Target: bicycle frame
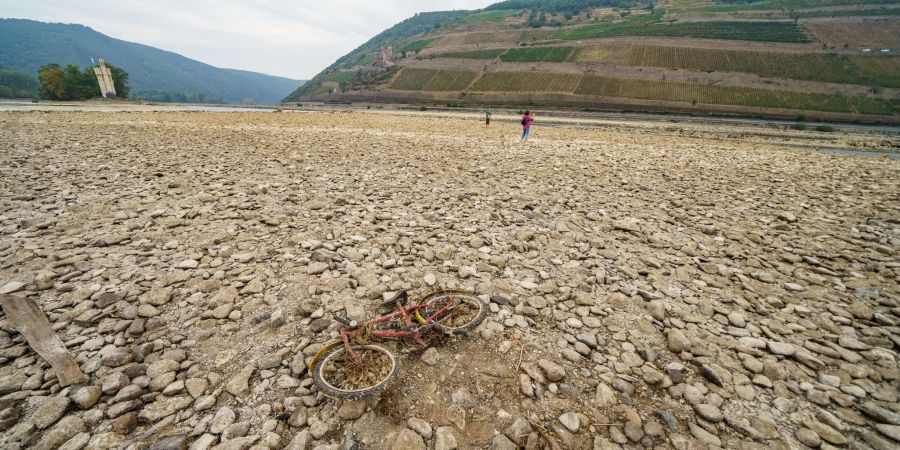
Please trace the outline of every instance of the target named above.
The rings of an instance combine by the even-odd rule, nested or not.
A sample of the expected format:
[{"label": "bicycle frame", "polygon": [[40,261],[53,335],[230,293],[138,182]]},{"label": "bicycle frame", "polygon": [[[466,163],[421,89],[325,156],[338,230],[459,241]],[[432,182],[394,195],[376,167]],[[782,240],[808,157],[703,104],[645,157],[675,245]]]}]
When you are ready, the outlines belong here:
[{"label": "bicycle frame", "polygon": [[[341,340],[349,355],[355,359],[356,355],[352,349],[350,343],[350,336],[352,332],[361,329],[367,330],[374,325],[391,321],[403,317],[409,329],[397,331],[368,331],[367,334],[377,338],[411,338],[417,341],[421,341],[421,333],[434,325],[439,318],[452,308],[452,306],[446,306],[427,316],[423,316],[418,312],[429,305],[418,304],[411,307],[404,308],[398,304],[399,311],[373,319],[355,327],[348,327],[340,330]],[[420,326],[413,326],[412,313],[413,313]]]}]

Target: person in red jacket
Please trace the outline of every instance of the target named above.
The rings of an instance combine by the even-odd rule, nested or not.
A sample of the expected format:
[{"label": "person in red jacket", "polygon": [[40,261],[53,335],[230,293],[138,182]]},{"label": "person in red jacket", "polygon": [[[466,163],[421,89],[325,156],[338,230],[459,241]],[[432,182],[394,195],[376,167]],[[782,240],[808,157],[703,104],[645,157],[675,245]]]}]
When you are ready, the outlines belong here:
[{"label": "person in red jacket", "polygon": [[522,139],[523,142],[527,142],[530,135],[530,130],[532,123],[534,119],[534,113],[527,109],[522,117],[521,124],[523,128]]}]

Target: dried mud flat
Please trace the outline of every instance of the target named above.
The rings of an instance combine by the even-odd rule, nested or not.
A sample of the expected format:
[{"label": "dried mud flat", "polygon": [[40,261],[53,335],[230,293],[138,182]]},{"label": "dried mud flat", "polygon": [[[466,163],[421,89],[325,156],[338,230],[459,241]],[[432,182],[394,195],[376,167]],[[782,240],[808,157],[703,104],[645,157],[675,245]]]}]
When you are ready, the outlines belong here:
[{"label": "dried mud flat", "polygon": [[[900,208],[900,160],[800,152],[795,146],[860,145],[890,151],[896,136],[786,132],[734,126],[632,122],[539,126],[530,144],[520,145],[514,118],[485,129],[476,118],[367,112],[267,113],[0,113],[0,292],[36,299],[90,381],[62,388],[48,366],[0,316],[0,446],[7,448],[303,449],[728,448],[896,448],[900,439],[898,348]],[[338,402],[321,395],[304,372],[305,361],[336,334],[333,312],[359,319],[372,315],[378,299],[404,288],[421,295],[433,286],[469,289],[491,305],[488,320],[471,336],[444,341],[429,350],[400,345],[402,373],[394,387],[370,402]]]}]

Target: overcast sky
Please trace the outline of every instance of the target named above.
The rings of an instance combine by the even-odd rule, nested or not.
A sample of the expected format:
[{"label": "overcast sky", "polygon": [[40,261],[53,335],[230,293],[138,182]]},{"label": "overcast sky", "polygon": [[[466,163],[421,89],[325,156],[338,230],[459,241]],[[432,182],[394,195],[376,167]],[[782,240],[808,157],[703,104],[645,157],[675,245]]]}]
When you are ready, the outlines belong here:
[{"label": "overcast sky", "polygon": [[441,10],[482,8],[499,0],[186,0],[0,0],[0,17],[83,24],[111,37],[141,43],[177,53],[215,66],[249,70],[298,79],[308,79],[340,57],[363,43],[379,32],[419,12]]}]

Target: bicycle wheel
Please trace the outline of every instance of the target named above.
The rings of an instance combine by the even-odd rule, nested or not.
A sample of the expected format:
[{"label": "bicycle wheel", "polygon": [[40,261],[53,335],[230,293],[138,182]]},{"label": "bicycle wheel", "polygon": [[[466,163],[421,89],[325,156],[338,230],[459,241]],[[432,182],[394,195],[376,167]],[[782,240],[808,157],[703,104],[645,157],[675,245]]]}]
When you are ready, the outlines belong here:
[{"label": "bicycle wheel", "polygon": [[[436,291],[425,297],[421,304],[427,305],[418,314],[419,318],[429,317],[437,313],[441,314],[434,318],[435,322],[434,327],[439,331],[445,334],[461,334],[469,332],[476,328],[483,322],[487,315],[487,309],[481,300],[473,295],[460,291],[448,291]],[[444,314],[439,312],[446,308]]]},{"label": "bicycle wheel", "polygon": [[379,346],[373,345],[351,345],[356,357],[352,357],[343,345],[338,345],[321,357],[312,369],[312,377],[314,382],[322,392],[331,397],[347,400],[358,400],[370,398],[384,391],[393,381],[396,377],[398,372],[398,362],[395,356],[389,351]]}]

